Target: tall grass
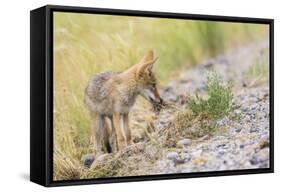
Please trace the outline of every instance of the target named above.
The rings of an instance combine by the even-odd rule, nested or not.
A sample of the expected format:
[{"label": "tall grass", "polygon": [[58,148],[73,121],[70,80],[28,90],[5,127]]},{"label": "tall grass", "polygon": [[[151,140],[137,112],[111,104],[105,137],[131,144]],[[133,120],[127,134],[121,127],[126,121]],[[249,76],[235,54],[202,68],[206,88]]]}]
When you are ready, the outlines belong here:
[{"label": "tall grass", "polygon": [[187,68],[197,63],[199,63],[205,58],[213,56],[235,46],[252,41],[264,38],[268,33],[268,27],[264,25],[235,23],[200,21],[149,18],[139,17],[113,16],[69,13],[54,13],[54,130],[54,151],[58,153],[74,159],[79,160],[84,153],[91,152],[91,147],[89,117],[83,103],[84,89],[89,78],[95,73],[106,70],[121,71],[136,63],[148,49],[154,49],[159,60],[156,69],[157,76],[162,84],[166,82],[182,68]]},{"label": "tall grass", "polygon": [[250,64],[250,66],[246,72],[246,79],[256,79],[254,80],[261,82],[259,83],[264,82],[268,83],[269,79],[269,50],[267,49],[262,51],[261,51],[259,56],[257,58],[251,66]]}]

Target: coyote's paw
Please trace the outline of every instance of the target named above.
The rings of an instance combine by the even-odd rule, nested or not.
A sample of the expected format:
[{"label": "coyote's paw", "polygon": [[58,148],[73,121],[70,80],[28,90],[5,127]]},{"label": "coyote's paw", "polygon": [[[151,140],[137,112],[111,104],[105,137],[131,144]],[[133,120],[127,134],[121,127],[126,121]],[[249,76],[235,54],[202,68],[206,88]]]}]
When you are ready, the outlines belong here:
[{"label": "coyote's paw", "polygon": [[126,142],[119,142],[118,145],[118,151],[122,151],[123,150],[127,147]]},{"label": "coyote's paw", "polygon": [[134,145],[134,142],[132,140],[128,140],[130,141],[127,141],[127,145],[130,146],[130,145]]}]

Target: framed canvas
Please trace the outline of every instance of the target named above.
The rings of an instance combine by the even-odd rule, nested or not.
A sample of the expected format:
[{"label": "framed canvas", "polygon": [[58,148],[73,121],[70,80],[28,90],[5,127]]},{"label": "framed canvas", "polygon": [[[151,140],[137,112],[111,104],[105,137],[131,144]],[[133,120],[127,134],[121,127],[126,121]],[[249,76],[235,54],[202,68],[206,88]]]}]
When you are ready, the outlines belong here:
[{"label": "framed canvas", "polygon": [[31,47],[31,101],[30,181],[46,186],[53,186],[186,178],[264,173],[272,173],[274,164],[273,127],[273,19],[171,13],[61,6],[48,5],[31,11],[30,33]]}]

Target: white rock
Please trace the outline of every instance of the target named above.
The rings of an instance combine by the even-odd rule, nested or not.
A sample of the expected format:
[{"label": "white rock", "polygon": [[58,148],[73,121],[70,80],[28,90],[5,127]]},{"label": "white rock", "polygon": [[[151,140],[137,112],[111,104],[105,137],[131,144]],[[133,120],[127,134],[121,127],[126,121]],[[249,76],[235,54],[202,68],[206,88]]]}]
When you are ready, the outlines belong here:
[{"label": "white rock", "polygon": [[183,139],[179,141],[178,140],[177,146],[182,147],[186,147],[191,145],[192,143],[193,142],[189,139]]},{"label": "white rock", "polygon": [[166,157],[168,158],[166,159],[173,160],[174,160],[178,158],[179,156],[177,152],[170,152],[168,153],[167,153]]},{"label": "white rock", "polygon": [[89,168],[93,162],[94,162],[95,158],[93,154],[87,154],[83,156],[82,159],[81,159],[84,165],[84,166]]}]

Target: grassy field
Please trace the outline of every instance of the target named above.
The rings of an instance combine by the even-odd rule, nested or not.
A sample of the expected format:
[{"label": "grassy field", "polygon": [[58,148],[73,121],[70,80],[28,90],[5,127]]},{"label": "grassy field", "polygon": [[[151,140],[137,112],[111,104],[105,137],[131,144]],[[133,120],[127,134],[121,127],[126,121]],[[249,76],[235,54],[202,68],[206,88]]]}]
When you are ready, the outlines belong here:
[{"label": "grassy field", "polygon": [[[193,65],[200,63],[205,59],[213,56],[235,47],[265,38],[268,34],[268,27],[264,25],[235,23],[200,21],[146,18],[135,18],[123,16],[112,16],[68,13],[55,13],[54,16],[54,180],[66,179],[60,175],[60,161],[67,159],[69,164],[79,165],[79,162],[83,154],[91,153],[92,147],[90,135],[89,116],[83,102],[84,92],[86,84],[90,77],[96,73],[107,70],[117,71],[121,71],[136,63],[148,49],[153,49],[159,60],[157,64],[156,71],[160,84],[164,84],[177,75],[178,70],[190,68]],[[263,72],[262,64],[259,69],[253,69],[249,71],[249,75]],[[65,167],[71,174],[75,175],[75,170],[73,171]]]}]

